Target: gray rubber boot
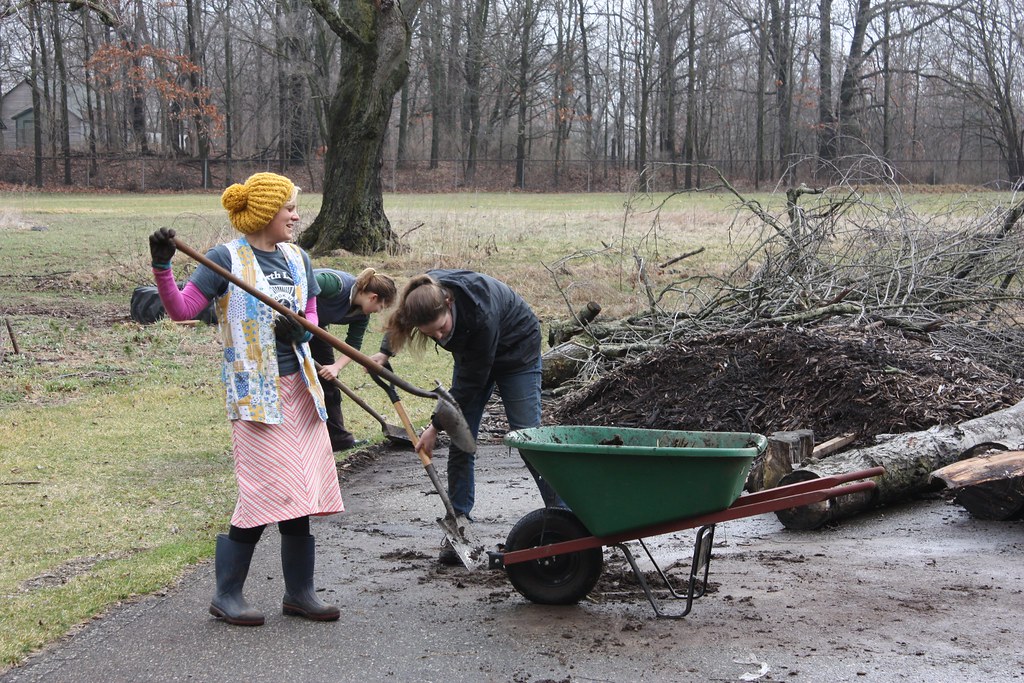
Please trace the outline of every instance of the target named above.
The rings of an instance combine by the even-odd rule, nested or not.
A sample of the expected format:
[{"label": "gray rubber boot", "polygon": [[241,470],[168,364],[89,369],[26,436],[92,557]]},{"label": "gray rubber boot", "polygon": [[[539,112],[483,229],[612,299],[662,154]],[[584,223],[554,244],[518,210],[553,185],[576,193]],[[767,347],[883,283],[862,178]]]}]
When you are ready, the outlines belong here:
[{"label": "gray rubber boot", "polygon": [[235,625],[252,626],[264,625],[264,615],[247,603],[242,592],[256,545],[232,541],[225,533],[217,536],[216,546],[215,569],[217,586],[215,595],[208,610],[213,615]]},{"label": "gray rubber boot", "polygon": [[313,536],[295,536],[281,535],[282,567],[286,590],[282,604],[282,610],[285,615],[299,616],[316,621],[333,621],[341,617],[338,607],[322,602],[315,594],[313,579],[315,560],[315,540]]}]

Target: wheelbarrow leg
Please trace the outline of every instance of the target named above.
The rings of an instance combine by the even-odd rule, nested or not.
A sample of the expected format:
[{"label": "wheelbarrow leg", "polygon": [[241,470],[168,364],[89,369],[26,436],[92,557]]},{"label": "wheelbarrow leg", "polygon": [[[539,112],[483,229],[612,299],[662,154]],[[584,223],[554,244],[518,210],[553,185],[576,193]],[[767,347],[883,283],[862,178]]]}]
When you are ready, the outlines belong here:
[{"label": "wheelbarrow leg", "polygon": [[659,618],[678,619],[685,617],[690,611],[694,600],[703,596],[706,590],[715,526],[711,524],[700,528],[696,537],[693,556],[685,592],[677,591],[651,554],[643,539],[636,539],[640,544],[673,598],[686,600],[685,608],[678,614],[668,614],[661,609],[651,588],[635,560],[631,551],[624,543],[615,544],[623,553],[646,597]]}]

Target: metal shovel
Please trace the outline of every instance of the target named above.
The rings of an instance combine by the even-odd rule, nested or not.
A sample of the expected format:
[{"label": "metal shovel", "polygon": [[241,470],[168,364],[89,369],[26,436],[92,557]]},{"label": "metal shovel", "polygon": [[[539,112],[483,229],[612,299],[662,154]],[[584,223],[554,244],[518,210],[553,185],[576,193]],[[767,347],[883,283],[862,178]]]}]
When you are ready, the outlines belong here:
[{"label": "metal shovel", "polygon": [[420,397],[437,399],[434,414],[439,425],[459,448],[469,453],[476,453],[476,442],[461,410],[449,393],[437,381],[437,388],[431,391],[420,388],[402,379],[361,352],[313,323],[298,315],[269,296],[246,283],[186,244],[179,238],[173,238],[176,248],[259,300],[277,312],[288,317],[294,322],[366,368],[371,375],[384,378],[409,393]]},{"label": "metal shovel", "polygon": [[[336,378],[329,381],[378,422],[381,426],[385,438],[392,443],[411,446],[413,445],[408,436],[403,428],[387,423],[385,419],[341,381]],[[323,367],[319,362],[313,361],[318,371]]]},{"label": "metal shovel", "polygon": [[387,383],[378,376],[371,376],[373,380],[387,393],[425,470],[441,499],[446,510],[446,517],[437,518],[437,522],[445,534],[448,541],[467,570],[471,571],[482,565],[484,549],[482,545],[473,544],[468,535],[470,521],[463,515],[457,514],[428,454],[419,448],[418,437],[398,394],[393,385]]}]

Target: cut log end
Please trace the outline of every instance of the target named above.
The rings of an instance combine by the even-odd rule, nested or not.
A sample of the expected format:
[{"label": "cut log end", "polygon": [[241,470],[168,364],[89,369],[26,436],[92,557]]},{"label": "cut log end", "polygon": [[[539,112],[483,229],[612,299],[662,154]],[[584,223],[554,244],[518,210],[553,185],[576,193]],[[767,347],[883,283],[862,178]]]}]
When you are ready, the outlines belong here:
[{"label": "cut log end", "polygon": [[940,482],[953,491],[954,500],[963,507],[974,517],[985,520],[1008,520],[1020,518],[1024,513],[1024,451],[1008,451],[975,456],[946,466],[931,473],[930,481]]}]

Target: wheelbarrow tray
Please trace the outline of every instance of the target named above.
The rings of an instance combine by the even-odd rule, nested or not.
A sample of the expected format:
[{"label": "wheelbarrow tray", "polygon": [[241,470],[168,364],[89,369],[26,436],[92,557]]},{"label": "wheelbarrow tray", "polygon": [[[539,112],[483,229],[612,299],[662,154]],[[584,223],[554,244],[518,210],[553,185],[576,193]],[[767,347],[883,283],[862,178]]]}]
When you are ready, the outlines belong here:
[{"label": "wheelbarrow tray", "polygon": [[504,438],[506,445],[517,448],[523,456],[553,487],[591,534],[604,536],[725,509],[739,497],[753,459],[766,448],[767,438],[755,433],[683,431],[589,426],[553,426],[516,430]]}]

